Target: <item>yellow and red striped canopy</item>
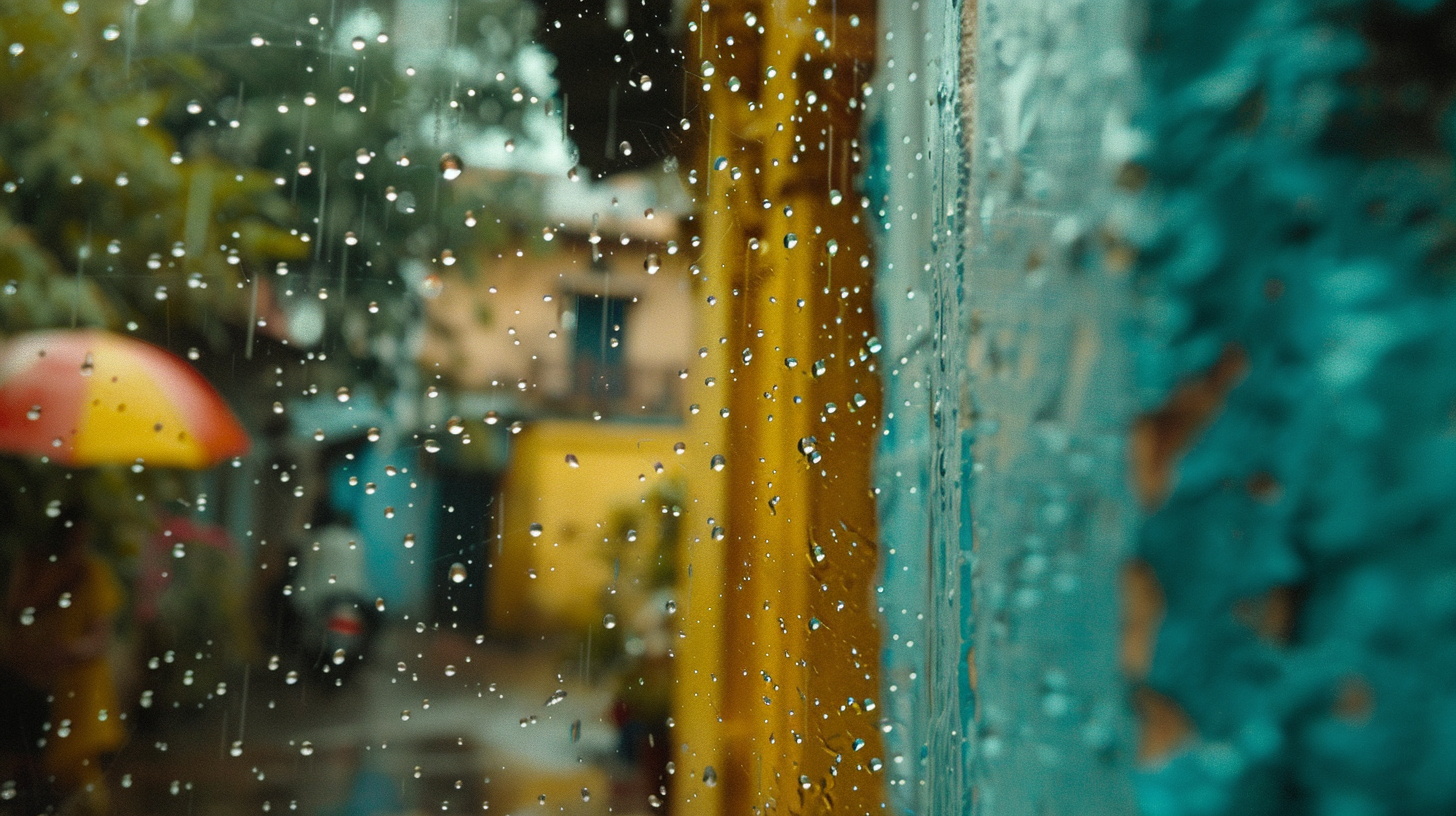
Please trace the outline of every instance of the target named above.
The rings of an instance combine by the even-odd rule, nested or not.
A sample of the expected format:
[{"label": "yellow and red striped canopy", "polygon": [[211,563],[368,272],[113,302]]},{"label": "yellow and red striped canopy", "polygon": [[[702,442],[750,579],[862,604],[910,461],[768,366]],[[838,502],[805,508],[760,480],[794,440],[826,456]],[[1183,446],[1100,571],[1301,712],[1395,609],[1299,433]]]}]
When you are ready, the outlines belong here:
[{"label": "yellow and red striped canopy", "polygon": [[35,332],[17,336],[0,346],[0,451],[44,456],[66,465],[128,464],[141,460],[148,465],[201,469],[246,452],[250,439],[217,391],[185,361],[161,348],[123,335],[97,330]]}]

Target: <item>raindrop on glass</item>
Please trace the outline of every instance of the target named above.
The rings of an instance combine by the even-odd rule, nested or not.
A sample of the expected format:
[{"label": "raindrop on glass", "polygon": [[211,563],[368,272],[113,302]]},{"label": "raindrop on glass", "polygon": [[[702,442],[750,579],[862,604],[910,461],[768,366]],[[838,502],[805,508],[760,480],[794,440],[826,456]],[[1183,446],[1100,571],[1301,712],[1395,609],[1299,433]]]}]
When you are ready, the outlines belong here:
[{"label": "raindrop on glass", "polygon": [[457,178],[462,174],[464,167],[459,157],[452,153],[447,152],[442,155],[439,164],[442,177],[447,181],[451,181]]}]

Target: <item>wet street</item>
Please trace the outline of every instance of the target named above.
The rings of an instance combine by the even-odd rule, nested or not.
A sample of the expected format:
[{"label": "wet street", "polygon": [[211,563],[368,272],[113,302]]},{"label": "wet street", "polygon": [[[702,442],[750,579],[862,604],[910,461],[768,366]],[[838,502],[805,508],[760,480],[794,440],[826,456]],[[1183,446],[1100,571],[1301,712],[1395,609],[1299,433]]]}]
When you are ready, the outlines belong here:
[{"label": "wet street", "polygon": [[337,814],[341,816],[441,813],[510,813],[627,814],[652,812],[648,791],[633,768],[615,756],[617,735],[610,716],[613,682],[584,676],[582,658],[545,645],[528,647],[481,644],[460,635],[408,629],[398,624],[384,631],[370,660],[340,689],[300,677],[289,683],[287,668],[250,667],[244,679],[191,713],[174,712],[137,731],[108,772],[116,814],[205,816],[269,813]]}]

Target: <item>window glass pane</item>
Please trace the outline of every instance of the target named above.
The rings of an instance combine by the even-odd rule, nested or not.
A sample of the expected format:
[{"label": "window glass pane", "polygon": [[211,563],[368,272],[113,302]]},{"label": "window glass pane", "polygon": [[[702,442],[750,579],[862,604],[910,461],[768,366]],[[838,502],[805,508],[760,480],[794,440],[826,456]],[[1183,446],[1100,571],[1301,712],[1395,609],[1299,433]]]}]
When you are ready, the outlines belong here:
[{"label": "window glass pane", "polygon": [[[956,109],[901,121],[898,105],[921,109],[956,72],[948,7],[882,9],[867,0],[689,3],[666,0],[263,0],[15,0],[0,11],[0,390],[0,734],[0,809],[22,813],[627,813],[914,812],[925,806],[931,704],[929,527],[917,517],[928,481],[930,316],[885,303],[929,304],[937,253],[921,228],[948,218],[951,187],[905,186]],[[902,543],[885,546],[879,509]]]}]

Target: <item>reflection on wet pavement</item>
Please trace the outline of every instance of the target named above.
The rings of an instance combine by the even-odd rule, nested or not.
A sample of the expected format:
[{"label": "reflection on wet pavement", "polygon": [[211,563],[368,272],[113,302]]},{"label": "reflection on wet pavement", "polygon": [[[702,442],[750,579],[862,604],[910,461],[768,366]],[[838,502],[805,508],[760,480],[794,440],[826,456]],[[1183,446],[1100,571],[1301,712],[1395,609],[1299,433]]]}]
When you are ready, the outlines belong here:
[{"label": "reflection on wet pavement", "polygon": [[652,810],[639,773],[616,756],[617,736],[610,714],[614,684],[606,677],[589,675],[578,655],[547,645],[478,644],[458,634],[386,629],[368,663],[340,689],[301,677],[290,684],[286,665],[275,670],[253,665],[222,696],[212,696],[198,711],[170,713],[137,730],[108,773],[118,814],[217,814],[297,813],[361,816],[426,813],[518,813],[528,809],[567,814],[644,813]]}]

